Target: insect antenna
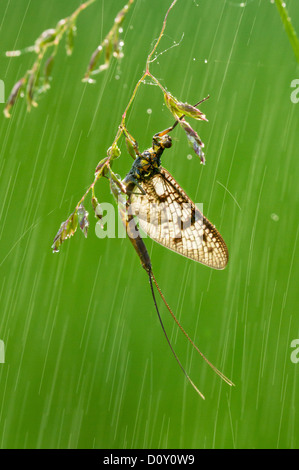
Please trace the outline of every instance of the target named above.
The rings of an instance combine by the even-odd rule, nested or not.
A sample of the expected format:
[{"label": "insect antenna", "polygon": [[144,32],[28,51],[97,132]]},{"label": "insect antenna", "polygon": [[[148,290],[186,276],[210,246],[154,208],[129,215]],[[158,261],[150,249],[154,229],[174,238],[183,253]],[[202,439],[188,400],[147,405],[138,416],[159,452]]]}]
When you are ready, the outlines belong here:
[{"label": "insect antenna", "polygon": [[[152,271],[151,272],[151,277],[153,280],[155,284],[161,298],[166,307],[170,313],[172,317],[182,332],[191,344],[200,355],[213,370],[216,374],[222,378],[228,385],[233,386],[234,386],[234,383],[229,379],[211,363],[199,349],[187,333],[179,322],[166,300],[158,284]],[[157,309],[156,303],[154,298],[154,300],[156,308]]]},{"label": "insect antenna", "polygon": [[201,398],[205,400],[204,396],[199,390],[193,382],[187,373],[180,361],[172,346],[166,331],[159,311],[156,300],[152,281],[153,279],[157,287],[157,283],[155,279],[151,270],[148,271],[148,272],[151,291],[154,303],[159,320],[160,323],[164,334],[170,348],[176,360],[184,374],[187,379],[192,386],[195,390],[200,396]]}]

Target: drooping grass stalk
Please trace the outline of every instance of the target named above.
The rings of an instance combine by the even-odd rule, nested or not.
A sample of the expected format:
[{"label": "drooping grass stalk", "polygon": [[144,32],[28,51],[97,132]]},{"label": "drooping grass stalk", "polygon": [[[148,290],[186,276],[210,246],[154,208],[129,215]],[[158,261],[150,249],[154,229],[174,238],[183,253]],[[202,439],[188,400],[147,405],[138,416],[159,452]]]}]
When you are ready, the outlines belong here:
[{"label": "drooping grass stalk", "polygon": [[11,115],[11,109],[20,95],[24,95],[27,103],[27,109],[29,112],[32,106],[36,107],[39,95],[47,91],[50,87],[51,70],[53,66],[53,62],[62,39],[64,36],[66,39],[66,51],[67,55],[71,55],[73,50],[74,42],[74,38],[76,31],[76,22],[80,13],[97,0],[87,0],[78,7],[69,17],[62,19],[57,23],[56,27],[45,30],[36,40],[34,44],[21,50],[7,51],[5,57],[18,57],[24,53],[28,52],[36,54],[34,61],[31,68],[27,70],[23,77],[15,84],[10,94],[4,109],[4,114],[8,119]]},{"label": "drooping grass stalk", "polygon": [[[136,97],[139,87],[147,77],[160,88],[164,96],[165,103],[173,116],[185,131],[189,144],[200,158],[202,163],[204,163],[204,155],[202,151],[203,144],[198,135],[185,120],[185,116],[193,118],[197,120],[206,120],[205,115],[196,108],[201,101],[194,106],[179,101],[168,92],[154,75],[150,72],[150,65],[154,60],[152,58],[163,36],[166,26],[169,13],[176,4],[178,0],[173,0],[166,12],[161,29],[160,33],[152,49],[147,57],[145,65],[145,70],[135,85],[133,92],[124,111],[114,139],[111,145],[107,151],[107,156],[100,161],[96,168],[94,180],[85,192],[77,204],[74,211],[61,226],[54,239],[52,247],[54,251],[58,251],[61,244],[68,238],[74,234],[78,225],[77,220],[77,213],[81,217],[82,223],[82,228],[86,237],[88,222],[88,214],[85,210],[83,204],[88,194],[92,191],[92,204],[94,209],[96,200],[95,191],[95,185],[101,178],[106,177],[113,180],[122,192],[125,192],[120,179],[111,169],[113,161],[119,157],[121,153],[117,143],[123,135],[126,139],[127,147],[130,154],[130,146],[132,151],[136,153],[136,141],[130,134],[126,126],[126,122],[127,114]],[[134,1],[130,0],[119,14],[117,18],[122,18],[127,9]],[[91,74],[92,69],[88,70]]]},{"label": "drooping grass stalk", "polygon": [[299,41],[292,23],[287,11],[285,4],[282,0],[275,0],[276,5],[281,18],[283,24],[294,52],[298,63],[299,63]]},{"label": "drooping grass stalk", "polygon": [[[119,35],[122,30],[121,26],[126,16],[131,5],[133,4],[134,0],[129,0],[126,4],[118,13],[114,20],[114,24],[102,42],[98,46],[91,56],[85,75],[82,81],[90,83],[95,83],[95,80],[91,78],[91,75],[95,75],[100,73],[108,69],[110,65],[112,56],[117,59],[121,59],[123,55],[122,49],[124,44],[123,40],[120,40]],[[104,62],[100,64],[99,62],[101,57],[104,53]]]}]

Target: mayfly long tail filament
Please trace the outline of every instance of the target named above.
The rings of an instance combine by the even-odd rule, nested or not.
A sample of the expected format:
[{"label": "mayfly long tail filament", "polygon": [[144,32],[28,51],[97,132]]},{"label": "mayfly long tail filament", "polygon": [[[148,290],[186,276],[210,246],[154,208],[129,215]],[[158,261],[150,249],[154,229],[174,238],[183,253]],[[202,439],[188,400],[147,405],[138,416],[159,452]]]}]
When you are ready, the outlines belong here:
[{"label": "mayfly long tail filament", "polygon": [[228,385],[233,386],[234,386],[234,383],[229,379],[210,362],[198,348],[179,322],[175,316],[172,310],[166,300],[155,278],[153,273],[151,273],[152,277],[153,280],[160,295],[160,296],[171,315],[180,329],[188,340],[200,355],[207,363]]},{"label": "mayfly long tail filament", "polygon": [[157,305],[152,281],[153,278],[156,285],[156,283],[155,279],[151,270],[148,273],[149,277],[149,281],[151,289],[152,296],[154,301],[154,303],[159,320],[160,323],[164,334],[170,348],[174,356],[185,376],[189,382],[195,390],[201,397],[203,399],[205,399],[204,395],[202,394],[190,378],[180,361],[172,346],[164,326],[159,310]]}]

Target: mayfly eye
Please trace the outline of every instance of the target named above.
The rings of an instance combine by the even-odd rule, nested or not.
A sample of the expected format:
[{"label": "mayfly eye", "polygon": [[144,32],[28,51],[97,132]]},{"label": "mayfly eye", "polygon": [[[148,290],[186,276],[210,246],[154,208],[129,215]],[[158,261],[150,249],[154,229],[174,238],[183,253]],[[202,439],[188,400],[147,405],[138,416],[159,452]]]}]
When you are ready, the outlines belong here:
[{"label": "mayfly eye", "polygon": [[163,143],[164,147],[166,148],[170,148],[172,145],[172,141],[171,137],[167,135],[168,136],[164,136],[168,138],[164,140],[166,141],[164,142]]}]

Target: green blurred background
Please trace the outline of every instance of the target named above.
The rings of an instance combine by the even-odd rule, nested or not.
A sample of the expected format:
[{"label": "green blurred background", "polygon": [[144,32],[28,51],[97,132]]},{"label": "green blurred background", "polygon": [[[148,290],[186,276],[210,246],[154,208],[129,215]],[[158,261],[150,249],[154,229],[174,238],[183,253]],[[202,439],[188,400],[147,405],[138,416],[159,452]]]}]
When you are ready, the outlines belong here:
[{"label": "green blurred background", "polygon": [[[205,143],[207,166],[200,165],[197,157],[187,158],[191,151],[181,129],[174,130],[174,147],[163,156],[163,163],[195,202],[203,202],[205,215],[219,228],[229,248],[230,260],[226,270],[217,272],[172,253],[148,239],[146,243],[151,256],[156,278],[179,320],[210,360],[237,384],[233,389],[223,383],[192,349],[159,301],[167,331],[184,366],[207,399],[203,402],[185,380],[166,343],[155,312],[146,275],[129,241],[116,239],[99,240],[95,234],[95,219],[88,203],[91,224],[87,241],[80,232],[63,245],[59,254],[52,254],[50,247],[61,222],[66,219],[93,178],[94,168],[111,144],[136,81],[144,70],[146,56],[158,35],[170,0],[136,0],[124,24],[125,56],[119,68],[115,63],[91,85],[81,83],[90,55],[109,30],[124,0],[98,1],[80,15],[73,56],[66,57],[62,46],[55,63],[51,90],[40,100],[38,108],[27,114],[22,99],[15,106],[10,121],[1,116],[0,181],[1,220],[0,229],[0,338],[5,344],[5,363],[0,365],[0,444],[2,448],[291,448],[299,447],[299,365],[290,361],[292,339],[299,338],[298,305],[298,284],[299,120],[299,105],[291,102],[291,81],[299,77],[299,70],[275,4],[265,0],[249,0],[244,8],[237,0],[180,0],[171,12],[159,53],[177,42],[181,44],[160,55],[152,65],[152,72],[176,98],[193,103],[209,94],[212,98],[201,106],[210,122],[192,123]],[[1,52],[32,45],[39,34],[73,12],[80,2],[4,0],[0,3]],[[173,120],[163,104],[163,96],[157,87],[142,85],[126,124],[143,149],[150,146],[153,134],[172,124]],[[9,60],[0,56],[0,77],[5,83],[7,97],[13,85],[32,64],[32,54]],[[115,171],[124,176],[132,164],[122,145],[123,155],[115,164]],[[295,0],[286,2],[295,28],[299,31],[299,3]],[[113,203],[106,180],[97,185],[98,200]]]}]

